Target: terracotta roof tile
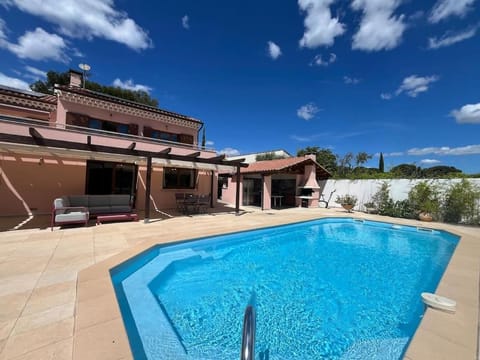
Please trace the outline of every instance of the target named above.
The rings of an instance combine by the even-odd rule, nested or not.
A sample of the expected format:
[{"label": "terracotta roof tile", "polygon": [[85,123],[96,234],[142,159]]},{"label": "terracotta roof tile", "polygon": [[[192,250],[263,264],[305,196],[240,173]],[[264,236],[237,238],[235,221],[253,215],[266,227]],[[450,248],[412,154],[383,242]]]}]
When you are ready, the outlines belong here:
[{"label": "terracotta roof tile", "polygon": [[249,166],[241,169],[241,174],[254,173],[273,173],[284,172],[306,165],[311,164],[315,164],[317,168],[317,175],[320,175],[322,177],[330,177],[331,175],[328,171],[315,161],[309,158],[303,157],[291,157],[289,158],[260,161],[249,164]]}]

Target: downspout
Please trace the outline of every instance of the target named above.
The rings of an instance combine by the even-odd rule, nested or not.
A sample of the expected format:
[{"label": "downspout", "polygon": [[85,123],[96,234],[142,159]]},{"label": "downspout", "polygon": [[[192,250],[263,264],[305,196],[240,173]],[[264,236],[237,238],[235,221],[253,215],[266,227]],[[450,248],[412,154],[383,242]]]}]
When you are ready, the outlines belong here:
[{"label": "downspout", "polygon": [[204,123],[202,122],[201,121],[201,125],[198,131],[197,132],[197,148],[200,149],[205,150],[202,147],[202,146],[199,141],[200,137],[200,132],[203,128],[204,127]]}]

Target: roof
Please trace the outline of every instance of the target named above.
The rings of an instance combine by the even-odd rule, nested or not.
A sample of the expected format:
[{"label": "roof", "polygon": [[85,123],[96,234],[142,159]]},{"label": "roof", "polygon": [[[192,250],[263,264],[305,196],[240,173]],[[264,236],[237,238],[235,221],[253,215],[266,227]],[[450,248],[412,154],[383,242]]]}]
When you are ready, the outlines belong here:
[{"label": "roof", "polygon": [[15,88],[7,86],[0,85],[0,93],[2,93],[19,97],[32,100],[39,101],[51,104],[56,104],[57,99],[55,95],[46,94],[28,90]]},{"label": "roof", "polygon": [[303,174],[305,165],[316,165],[316,173],[318,178],[328,178],[332,176],[327,170],[313,159],[306,157],[290,157],[292,158],[277,159],[273,160],[259,161],[251,164],[246,168],[241,169],[242,174],[260,173],[262,174],[285,173],[285,172],[299,174]]},{"label": "roof", "polygon": [[82,88],[63,85],[55,85],[55,88],[62,91],[66,91],[86,96],[91,97],[132,107],[144,110],[178,118],[184,120],[190,121],[199,124],[203,124],[203,122],[194,118],[184,115],[166,110],[132,101],[106,94]]}]

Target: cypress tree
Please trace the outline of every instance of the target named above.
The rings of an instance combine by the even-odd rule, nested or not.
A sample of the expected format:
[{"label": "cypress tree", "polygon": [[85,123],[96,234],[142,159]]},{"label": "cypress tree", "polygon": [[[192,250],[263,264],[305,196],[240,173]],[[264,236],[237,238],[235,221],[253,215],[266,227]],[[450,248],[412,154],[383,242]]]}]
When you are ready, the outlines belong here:
[{"label": "cypress tree", "polygon": [[383,153],[380,153],[379,164],[379,170],[382,174],[384,171],[384,162]]},{"label": "cypress tree", "polygon": [[202,149],[205,149],[206,143],[206,137],[205,128],[203,128],[202,143]]}]

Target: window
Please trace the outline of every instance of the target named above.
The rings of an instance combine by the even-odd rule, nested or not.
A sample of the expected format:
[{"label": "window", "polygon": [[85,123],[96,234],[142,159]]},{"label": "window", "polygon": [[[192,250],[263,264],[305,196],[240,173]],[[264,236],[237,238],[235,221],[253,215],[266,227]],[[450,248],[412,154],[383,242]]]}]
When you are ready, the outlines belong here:
[{"label": "window", "polygon": [[196,170],[192,169],[178,168],[164,168],[164,188],[177,189],[193,189],[195,186],[196,174]]},{"label": "window", "polygon": [[155,130],[154,129],[151,133],[151,137],[157,139],[175,142],[179,141],[178,140],[178,135],[176,134],[166,132]]}]

